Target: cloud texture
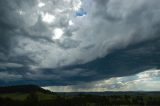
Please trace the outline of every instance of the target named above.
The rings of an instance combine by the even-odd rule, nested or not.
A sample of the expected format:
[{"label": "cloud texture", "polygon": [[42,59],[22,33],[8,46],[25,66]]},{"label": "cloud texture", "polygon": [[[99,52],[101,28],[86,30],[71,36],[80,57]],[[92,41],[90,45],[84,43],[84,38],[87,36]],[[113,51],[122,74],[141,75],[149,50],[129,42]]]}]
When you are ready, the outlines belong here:
[{"label": "cloud texture", "polygon": [[[160,22],[160,11],[159,0],[85,0],[11,0],[1,0],[0,3],[0,57],[1,65],[0,63],[1,72],[8,72],[5,75],[9,74],[11,69],[13,73],[18,73],[23,79],[15,83],[27,83],[27,81],[41,85],[60,84],[73,84],[86,81],[98,80],[104,78],[109,78],[113,76],[123,76],[132,74],[151,68],[159,68],[159,47],[158,47],[160,35],[159,36]],[[5,84],[1,78],[1,85]],[[139,68],[134,67],[139,63]],[[7,70],[3,68],[7,66]],[[78,12],[82,15],[77,15]],[[97,74],[97,77],[92,77]]]},{"label": "cloud texture", "polygon": [[160,70],[152,69],[153,70],[148,70],[144,72],[136,74],[136,75],[129,76],[123,77],[116,77],[108,79],[106,79],[99,81],[88,83],[74,85],[66,86],[54,86],[42,87],[45,89],[55,92],[95,92],[112,91],[159,91],[160,88],[159,83],[160,85],[159,78],[160,74]]}]

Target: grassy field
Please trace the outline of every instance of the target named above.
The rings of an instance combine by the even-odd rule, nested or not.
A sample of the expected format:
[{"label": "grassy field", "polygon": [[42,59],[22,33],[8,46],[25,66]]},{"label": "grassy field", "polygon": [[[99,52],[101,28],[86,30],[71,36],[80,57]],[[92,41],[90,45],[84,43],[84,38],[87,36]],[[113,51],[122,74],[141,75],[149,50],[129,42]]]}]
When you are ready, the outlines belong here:
[{"label": "grassy field", "polygon": [[[27,93],[7,93],[5,94],[0,94],[0,97],[3,98],[9,98],[13,100],[23,101],[27,99],[27,97],[31,94]],[[37,94],[38,100],[42,101],[40,100],[52,100],[56,98],[56,95],[43,93],[41,92],[35,92],[36,96]]]},{"label": "grassy field", "polygon": [[55,93],[48,91],[36,86],[22,86],[20,87],[14,87],[0,88],[0,106],[111,106],[131,105],[150,106],[160,106],[160,92],[114,92],[88,93],[82,93],[84,92],[78,93]]},{"label": "grassy field", "polygon": [[18,100],[23,101],[27,98],[29,94],[25,93],[7,93],[5,94],[0,94],[0,97],[3,98],[9,98],[13,100]]}]

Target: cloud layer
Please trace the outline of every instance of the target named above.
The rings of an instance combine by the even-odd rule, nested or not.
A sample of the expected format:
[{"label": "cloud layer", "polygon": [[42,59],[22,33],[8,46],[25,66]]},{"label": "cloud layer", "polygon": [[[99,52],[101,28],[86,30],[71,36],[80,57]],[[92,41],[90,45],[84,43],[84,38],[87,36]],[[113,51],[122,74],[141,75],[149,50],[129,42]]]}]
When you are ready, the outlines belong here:
[{"label": "cloud layer", "polygon": [[[97,80],[105,78],[109,78],[115,76],[121,76],[130,75],[154,67],[159,68],[159,44],[160,14],[159,0],[129,0],[131,1],[125,0],[11,0],[0,0],[0,11],[1,15],[0,20],[0,68],[1,68],[0,72],[8,73],[21,75],[21,80],[18,79],[16,83],[34,83],[42,85],[58,84],[73,84],[81,82]],[[1,86],[6,84],[1,78]],[[137,63],[139,67],[136,69]],[[82,15],[77,15],[78,12]],[[96,77],[92,77],[96,75]]]},{"label": "cloud layer", "polygon": [[113,91],[159,91],[160,88],[159,83],[160,85],[159,78],[160,74],[160,70],[152,69],[153,70],[148,70],[141,73],[136,74],[131,76],[121,77],[116,77],[108,79],[106,79],[99,81],[88,83],[80,84],[76,85],[64,86],[54,86],[42,87],[45,89],[55,92],[96,92]]}]

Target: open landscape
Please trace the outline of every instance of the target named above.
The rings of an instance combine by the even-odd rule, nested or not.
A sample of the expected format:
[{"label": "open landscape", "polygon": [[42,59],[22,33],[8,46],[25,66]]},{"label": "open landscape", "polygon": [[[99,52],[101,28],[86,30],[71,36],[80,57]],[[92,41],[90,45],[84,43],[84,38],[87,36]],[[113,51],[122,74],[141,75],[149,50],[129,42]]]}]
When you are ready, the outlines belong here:
[{"label": "open landscape", "polygon": [[160,92],[76,92],[64,93],[66,92],[60,93],[56,93],[45,90],[37,86],[33,85],[24,85],[22,86],[16,86],[4,87],[0,87],[0,106],[113,106],[111,105],[116,106],[132,105],[151,106],[156,106],[160,105]]},{"label": "open landscape", "polygon": [[0,0],[0,106],[160,106],[160,0]]}]

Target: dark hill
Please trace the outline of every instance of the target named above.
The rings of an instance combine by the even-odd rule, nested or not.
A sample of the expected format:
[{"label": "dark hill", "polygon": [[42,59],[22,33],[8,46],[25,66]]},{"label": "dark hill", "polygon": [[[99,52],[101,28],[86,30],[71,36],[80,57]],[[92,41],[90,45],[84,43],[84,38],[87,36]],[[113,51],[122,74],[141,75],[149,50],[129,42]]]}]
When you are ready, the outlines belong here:
[{"label": "dark hill", "polygon": [[17,92],[22,93],[26,93],[39,92],[48,93],[52,93],[50,91],[42,89],[41,87],[34,85],[18,85],[16,86],[10,86],[4,87],[0,87],[0,94],[11,93],[16,93]]}]

